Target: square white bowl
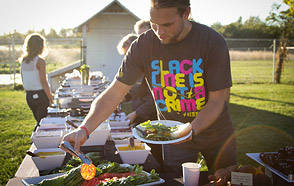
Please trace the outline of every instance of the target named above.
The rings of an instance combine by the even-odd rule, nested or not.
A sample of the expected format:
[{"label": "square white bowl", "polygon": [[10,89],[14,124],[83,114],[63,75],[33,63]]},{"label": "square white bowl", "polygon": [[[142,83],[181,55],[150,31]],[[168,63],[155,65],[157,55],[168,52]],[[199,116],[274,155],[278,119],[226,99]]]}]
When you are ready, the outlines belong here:
[{"label": "square white bowl", "polygon": [[107,139],[111,129],[109,123],[105,122],[104,122],[98,127],[90,134],[89,139],[81,146],[90,146],[105,145]]},{"label": "square white bowl", "polygon": [[32,159],[39,171],[44,170],[51,170],[56,168],[62,165],[63,162],[65,158],[66,154],[66,152],[59,148],[48,148],[46,149],[37,149],[33,151],[33,153],[44,152],[61,152],[61,154],[59,155],[45,156],[45,158],[36,157],[32,157]]},{"label": "square white bowl", "polygon": [[130,122],[130,120],[126,120],[116,121],[111,120],[113,121],[109,121],[110,127],[115,127],[124,126],[128,126]]},{"label": "square white bowl", "polygon": [[110,135],[111,133],[111,135],[116,134],[132,134],[132,130],[131,126],[113,126],[115,127],[111,127]]},{"label": "square white bowl", "polygon": [[38,149],[55,148],[57,148],[59,145],[61,141],[64,134],[64,131],[60,130],[59,131],[41,132],[33,132],[31,137],[32,141]]},{"label": "square white bowl", "polygon": [[[114,141],[114,143],[118,145],[119,144],[129,144],[129,141],[130,137],[134,137],[133,136],[132,134],[112,134],[111,137],[112,141]],[[142,142],[136,139],[134,139],[135,144],[136,143],[139,143]]]},{"label": "square white bowl", "polygon": [[[151,149],[146,143],[142,143],[144,150],[119,150],[119,147],[128,147],[128,144],[115,145],[116,148],[120,156],[123,163],[132,164],[141,164],[145,163],[146,160],[148,156]],[[137,145],[139,144],[134,144]]]},{"label": "square white bowl", "polygon": [[41,118],[40,125],[42,127],[56,127],[54,126],[58,127],[65,128],[65,125],[67,125],[66,120],[66,118],[62,117],[47,117],[42,119]]}]

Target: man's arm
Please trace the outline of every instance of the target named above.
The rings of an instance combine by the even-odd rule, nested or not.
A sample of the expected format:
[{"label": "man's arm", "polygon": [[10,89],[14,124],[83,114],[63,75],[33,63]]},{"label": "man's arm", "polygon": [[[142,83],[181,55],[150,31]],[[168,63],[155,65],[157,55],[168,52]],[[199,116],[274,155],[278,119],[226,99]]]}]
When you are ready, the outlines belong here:
[{"label": "man's arm", "polygon": [[[114,80],[108,88],[104,91],[92,102],[90,111],[81,125],[82,126],[86,127],[86,128],[89,132],[90,133],[94,131],[102,122],[110,116],[119,104],[130,88],[131,86],[124,84],[117,80]],[[61,141],[67,141],[71,143],[74,147],[75,151],[79,151],[80,149],[80,145],[82,145],[86,140],[87,135],[85,130],[81,128],[79,128],[75,130],[64,136],[63,140]]]},{"label": "man's arm", "polygon": [[221,89],[223,90],[213,91],[209,91],[209,98],[206,104],[202,110],[199,113],[195,119],[191,123],[196,136],[197,135],[207,128],[218,118],[222,111],[226,100],[227,93],[227,89]]}]

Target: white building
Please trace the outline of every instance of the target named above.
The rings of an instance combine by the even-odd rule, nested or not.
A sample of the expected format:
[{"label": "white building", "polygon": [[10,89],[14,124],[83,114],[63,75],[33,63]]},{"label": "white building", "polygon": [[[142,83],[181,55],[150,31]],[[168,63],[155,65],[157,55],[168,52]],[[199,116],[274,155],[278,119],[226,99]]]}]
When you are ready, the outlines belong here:
[{"label": "white building", "polygon": [[140,19],[131,12],[118,1],[114,0],[100,11],[93,16],[77,27],[77,32],[82,32],[84,53],[83,58],[85,60],[86,64],[90,66],[90,71],[102,71],[105,76],[112,80],[116,74],[119,67],[123,58],[123,56],[118,53],[116,47],[119,41],[126,35],[132,32],[134,24]]},{"label": "white building", "polygon": [[[124,6],[117,0],[113,0],[106,6],[94,15],[87,20],[81,24],[76,28],[77,32],[81,32],[83,41],[83,59],[86,64],[90,66],[90,71],[102,71],[105,76],[111,81],[113,80],[122,61],[123,56],[118,53],[116,47],[120,40],[126,35],[133,32],[133,27],[136,22],[140,19]],[[48,74],[48,78],[51,85],[51,89],[54,91],[59,87],[60,76],[64,75],[65,73],[70,72],[74,69],[78,69],[82,62],[77,62],[73,64],[61,69],[56,70]]]}]

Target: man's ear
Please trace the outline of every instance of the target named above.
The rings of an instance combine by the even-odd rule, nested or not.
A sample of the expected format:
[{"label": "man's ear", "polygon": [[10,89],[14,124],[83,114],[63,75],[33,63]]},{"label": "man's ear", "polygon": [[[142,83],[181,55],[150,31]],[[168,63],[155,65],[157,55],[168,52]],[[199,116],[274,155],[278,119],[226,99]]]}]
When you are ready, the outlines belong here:
[{"label": "man's ear", "polygon": [[183,18],[187,20],[188,20],[190,16],[191,8],[189,7],[187,7],[186,11],[184,13]]}]

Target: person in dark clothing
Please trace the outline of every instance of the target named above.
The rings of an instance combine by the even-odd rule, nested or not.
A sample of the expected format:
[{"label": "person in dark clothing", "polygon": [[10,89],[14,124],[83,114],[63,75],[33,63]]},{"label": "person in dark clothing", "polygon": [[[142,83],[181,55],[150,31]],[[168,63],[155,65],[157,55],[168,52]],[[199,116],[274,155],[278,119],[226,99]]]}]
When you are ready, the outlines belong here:
[{"label": "person in dark clothing", "polygon": [[187,162],[197,162],[199,151],[204,156],[207,167],[210,172],[236,164],[236,141],[233,124],[228,110],[227,91],[232,85],[229,50],[223,37],[213,29],[205,25],[189,20],[190,10],[190,0],[151,0],[150,13],[150,20],[152,29],[141,34],[138,39],[133,42],[125,57],[114,81],[103,94],[95,99],[88,115],[82,124],[83,128],[77,129],[64,136],[63,140],[67,141],[74,145],[76,150],[80,150],[80,146],[87,140],[87,131],[92,132],[110,115],[125,95],[141,76],[145,76],[154,96],[155,102],[160,112],[161,119],[178,121],[184,123],[190,122],[194,133],[191,137],[176,144],[163,145],[164,159],[164,171],[172,172],[182,176],[182,163]]},{"label": "person in dark clothing", "polygon": [[[139,124],[148,120],[157,120],[157,113],[153,97],[146,81],[144,77],[142,77],[136,83],[130,90],[125,97],[123,101],[131,101],[133,112],[127,115],[127,119],[129,119],[131,125],[135,125]],[[128,34],[121,40],[117,46],[117,49],[120,54],[125,55],[132,42],[138,37],[133,34]],[[148,144],[151,149],[151,153],[159,164],[163,171],[162,145]],[[146,22],[141,21],[136,23],[139,34],[143,32],[146,27]],[[139,25],[144,24],[141,26]]]}]

